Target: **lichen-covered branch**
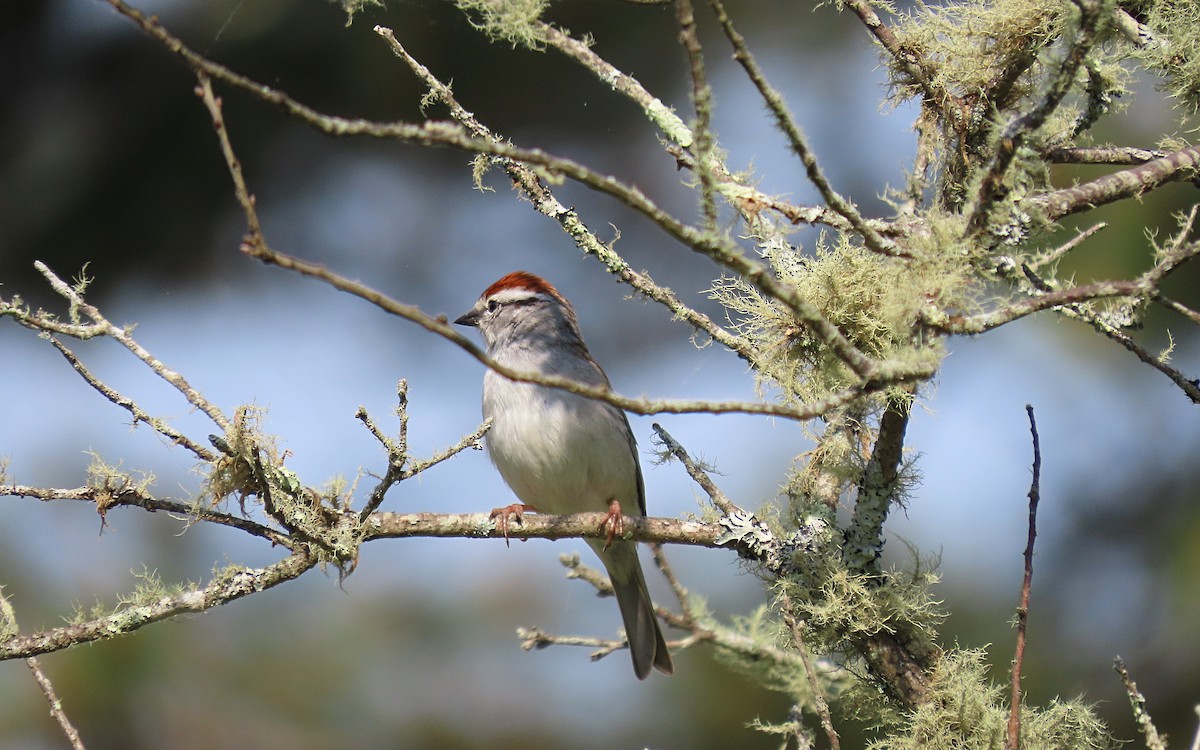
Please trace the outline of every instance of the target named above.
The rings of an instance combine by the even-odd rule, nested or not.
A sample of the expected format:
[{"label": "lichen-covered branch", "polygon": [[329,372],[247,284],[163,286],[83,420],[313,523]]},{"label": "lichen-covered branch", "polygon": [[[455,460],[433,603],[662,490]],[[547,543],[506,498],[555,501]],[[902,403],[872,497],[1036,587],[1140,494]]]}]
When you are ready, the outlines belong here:
[{"label": "lichen-covered branch", "polygon": [[1189,146],[1126,170],[1107,175],[1079,185],[1032,197],[1029,201],[1031,205],[1043,211],[1048,218],[1055,220],[1116,201],[1139,196],[1163,184],[1173,181],[1193,180],[1200,176],[1200,147]]},{"label": "lichen-covered branch", "polygon": [[203,586],[163,595],[152,601],[133,602],[104,617],[49,629],[26,635],[14,635],[0,642],[0,661],[54,652],[68,647],[131,633],[145,626],[180,614],[201,612],[273,587],[298,577],[316,565],[319,558],[304,551],[297,551],[277,563],[261,568],[242,568],[234,565],[217,572],[209,583]]}]

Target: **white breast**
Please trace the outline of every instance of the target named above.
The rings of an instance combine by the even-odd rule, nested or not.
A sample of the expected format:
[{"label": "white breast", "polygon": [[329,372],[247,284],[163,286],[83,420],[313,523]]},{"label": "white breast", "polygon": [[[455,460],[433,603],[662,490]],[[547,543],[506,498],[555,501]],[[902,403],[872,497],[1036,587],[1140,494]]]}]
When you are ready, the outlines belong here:
[{"label": "white breast", "polygon": [[625,418],[614,407],[563,391],[524,383],[514,383],[490,371],[484,377],[483,414],[493,420],[486,442],[492,461],[519,499],[543,512],[554,514],[606,510],[611,499],[620,500],[624,513],[639,514],[636,465]]}]

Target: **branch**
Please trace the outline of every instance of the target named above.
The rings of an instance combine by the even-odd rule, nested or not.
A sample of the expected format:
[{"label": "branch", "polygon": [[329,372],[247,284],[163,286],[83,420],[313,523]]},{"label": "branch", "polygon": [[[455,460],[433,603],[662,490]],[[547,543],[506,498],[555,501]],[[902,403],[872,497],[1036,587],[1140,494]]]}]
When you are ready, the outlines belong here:
[{"label": "branch", "polygon": [[1011,678],[1010,712],[1007,728],[1006,750],[1019,750],[1021,693],[1021,677],[1025,653],[1027,624],[1033,568],[1033,556],[1036,533],[1036,520],[1040,491],[1041,451],[1033,407],[1027,404],[1026,409],[1029,418],[1033,449],[1032,480],[1028,494],[1029,502],[1028,534],[1024,557],[1024,574],[1017,614],[1017,638]]},{"label": "branch", "polygon": [[1135,167],[1104,176],[1089,182],[1031,198],[1028,203],[1042,210],[1049,219],[1054,220],[1102,205],[1124,199],[1139,196],[1167,182],[1196,179],[1200,172],[1200,147],[1190,146],[1180,150],[1152,160]]},{"label": "branch", "polygon": [[49,336],[48,340],[64,357],[84,380],[103,396],[116,405],[128,411],[133,418],[134,423],[143,422],[168,439],[172,444],[181,445],[198,457],[200,460],[210,462],[216,459],[216,455],[207,448],[193,441],[161,419],[151,416],[143,410],[132,400],[103,383],[80,361],[76,355],[54,336]]},{"label": "branch", "polygon": [[0,660],[23,658],[56,651],[78,644],[106,639],[133,632],[146,625],[189,612],[201,612],[267,589],[298,577],[316,565],[317,557],[298,550],[279,562],[263,568],[249,569],[231,566],[218,573],[207,586],[164,596],[152,603],[128,605],[109,615],[80,623],[50,629],[29,635],[15,635],[0,642]]},{"label": "branch", "polygon": [[687,54],[692,83],[692,100],[696,118],[694,132],[694,149],[699,167],[695,172],[699,181],[705,232],[716,233],[718,221],[715,196],[715,164],[719,161],[715,155],[715,137],[712,130],[713,99],[711,89],[707,81],[701,45],[698,37],[692,4],[690,0],[676,0],[676,17],[680,29],[679,39]]},{"label": "branch", "polygon": [[[51,714],[68,740],[73,750],[86,750],[78,732],[63,709],[62,703],[52,683],[41,667],[39,660],[31,656],[26,659],[26,664],[31,671],[38,686],[49,704]],[[16,634],[19,630],[14,610],[0,587],[0,626],[0,630],[9,633]]]},{"label": "branch", "polygon": [[[531,167],[516,160],[501,158],[499,162],[515,185],[524,193],[539,212],[557,222],[583,252],[600,260],[610,272],[638,292],[666,307],[672,314],[736,353],[747,362],[751,360],[752,352],[747,342],[684,303],[670,290],[657,284],[645,273],[634,270],[611,246],[600,241],[583,222],[576,211],[563,206]],[[388,28],[376,26],[375,31],[388,42],[396,56],[404,60],[435,96],[447,106],[455,119],[477,137],[498,142],[502,141],[459,103],[448,86],[437,78],[423,65],[409,54]],[[627,91],[634,100],[644,104],[647,113],[667,120],[666,125],[672,127],[674,122],[683,127],[677,116],[649,94],[633,79],[608,66],[597,70],[620,91]],[[594,68],[607,64],[584,45],[551,26],[542,25],[548,40]],[[692,137],[689,130],[685,139],[690,143]]]},{"label": "branch", "polygon": [[[549,45],[588,68],[598,79],[639,106],[654,125],[672,142],[684,148],[692,147],[694,139],[692,132],[678,115],[658,98],[653,95],[637,80],[614,66],[599,56],[585,43],[576,39],[557,27],[539,20],[534,24],[542,37]],[[664,4],[674,0],[663,0]]]},{"label": "branch", "polygon": [[1005,183],[1005,176],[1017,153],[1031,135],[1039,130],[1060,105],[1072,88],[1076,75],[1097,40],[1099,27],[1102,17],[1100,0],[1076,0],[1080,15],[1078,36],[1071,42],[1066,58],[1056,70],[1039,102],[1028,112],[1011,120],[998,135],[997,150],[991,160],[986,173],[980,182],[968,222],[968,232],[977,233],[987,228],[992,210],[1009,191]]},{"label": "branch", "polygon": [[832,750],[840,750],[840,738],[833,724],[830,710],[811,660],[808,648],[804,638],[804,632],[807,624],[795,616],[791,599],[785,591],[779,598],[784,621],[792,635],[793,643],[802,660],[815,708]]},{"label": "branch", "polygon": [[[97,308],[85,302],[81,290],[84,285],[73,287],[63,281],[41,261],[35,261],[34,266],[48,281],[53,290],[69,302],[71,324],[62,324],[46,312],[31,313],[27,310],[5,303],[0,305],[0,314],[12,317],[20,324],[31,329],[87,339],[97,336],[106,336],[116,340],[184,396],[190,404],[203,412],[223,430],[229,430],[229,421],[219,409],[214,406],[189,384],[183,376],[167,367],[132,339],[129,328],[117,327],[105,318]],[[81,312],[94,322],[91,326],[80,323],[78,317]],[[162,433],[173,440],[175,432],[171,431]],[[99,382],[93,378],[87,381],[94,386]],[[152,421],[147,423],[162,432]],[[108,397],[105,390],[97,388]]]},{"label": "branch", "polygon": [[[505,534],[488,513],[449,514],[377,512],[368,519],[364,541],[383,538],[429,537],[440,538],[505,539]],[[623,533],[617,538],[634,541],[667,543],[716,548],[725,544],[721,539],[727,530],[719,524],[666,518],[626,516]],[[565,515],[525,513],[518,522],[515,517],[509,522],[509,536],[521,539],[560,539],[567,538],[606,539],[605,513],[584,513]]]},{"label": "branch", "polygon": [[1168,155],[1167,151],[1142,149],[1134,147],[1058,147],[1050,149],[1044,153],[1045,158],[1052,163],[1071,164],[1102,164],[1106,165],[1127,164],[1131,165],[1142,164]]},{"label": "branch", "polygon": [[1140,281],[1104,281],[1063,290],[1053,291],[1030,297],[995,311],[968,316],[948,315],[941,311],[929,311],[925,313],[927,325],[943,333],[970,335],[980,334],[1018,320],[1037,312],[1093,300],[1116,297],[1134,297],[1144,289]]},{"label": "branch", "polygon": [[237,529],[287,548],[292,548],[296,543],[286,534],[243,517],[213,510],[194,503],[187,503],[157,498],[142,488],[134,485],[115,488],[85,486],[76,488],[47,488],[13,484],[0,486],[0,496],[25,497],[48,502],[63,500],[72,500],[94,504],[103,521],[109,509],[120,507],[136,507],[151,512],[162,511],[175,514],[191,523],[208,522]]},{"label": "branch", "polygon": [[[191,50],[152,19],[146,17],[120,0],[107,1],[198,71],[242,89],[330,135],[337,136],[361,135],[399,140],[428,146],[441,145],[541,166],[614,198],[648,218],[668,234],[694,251],[712,259],[737,274],[771,298],[782,303],[864,381],[897,377],[896,368],[882,366],[861,351],[832,323],[823,317],[814,305],[802,297],[794,285],[781,282],[767,266],[748,257],[731,242],[683,223],[660,208],[637,188],[583,166],[571,160],[553,156],[539,149],[524,149],[472,136],[461,127],[442,123],[378,123],[357,119],[353,120],[320,114],[283,93],[239,75]],[[267,249],[264,243],[248,245],[251,254]],[[928,373],[904,373],[920,378]]]},{"label": "branch", "polygon": [[696,462],[678,442],[658,424],[654,423],[652,428],[665,448],[668,454],[678,459],[684,466],[690,477],[701,487],[723,514],[728,515],[735,513],[746,513],[743,509],[732,502],[715,484],[707,474],[713,469]]},{"label": "branch", "polygon": [[845,534],[845,541],[842,551],[843,560],[851,572],[873,576],[880,576],[879,559],[883,549],[883,526],[892,505],[899,497],[900,473],[905,435],[910,413],[911,405],[907,399],[893,398],[889,402],[882,416],[874,448],[860,480],[854,510]]},{"label": "branch", "polygon": [[883,22],[867,0],[845,0],[844,4],[855,13],[880,45],[887,51],[914,83],[922,90],[924,99],[936,107],[959,131],[965,128],[968,109],[961,99],[949,93],[946,89],[936,82],[937,76],[931,61],[915,52],[896,37],[895,32]]},{"label": "branch", "polygon": [[[727,402],[654,400],[622,396],[605,387],[584,384],[569,378],[519,370],[498,362],[451,326],[442,315],[435,319],[414,306],[396,301],[358,282],[346,278],[322,266],[304,261],[264,247],[255,248],[244,246],[242,250],[265,262],[318,279],[375,305],[385,311],[410,321],[454,344],[485,366],[514,381],[534,383],[609,403],[622,409],[642,415],[665,413],[740,413],[776,416],[803,421],[814,418],[882,387],[882,383],[868,383],[839,392],[804,407],[796,408],[770,403],[734,401]],[[897,375],[897,380],[905,379],[903,375]]]},{"label": "branch", "polygon": [[792,148],[802,161],[809,179],[818,190],[830,208],[843,218],[863,239],[865,246],[872,251],[886,256],[911,258],[909,254],[897,249],[894,244],[885,239],[868,224],[857,208],[834,189],[819,166],[815,155],[778,91],[771,86],[747,47],[744,39],[734,27],[721,0],[708,0],[734,51],[734,57],[746,72],[774,117],[778,125],[788,138]]}]

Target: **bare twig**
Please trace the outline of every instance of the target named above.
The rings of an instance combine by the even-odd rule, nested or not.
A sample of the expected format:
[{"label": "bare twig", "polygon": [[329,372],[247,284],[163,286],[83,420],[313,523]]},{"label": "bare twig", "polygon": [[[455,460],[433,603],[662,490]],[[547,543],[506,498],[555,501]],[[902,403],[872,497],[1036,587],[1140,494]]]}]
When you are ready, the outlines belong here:
[{"label": "bare twig", "polygon": [[1069,317],[1074,317],[1087,323],[1100,333],[1121,345],[1136,356],[1139,360],[1166,375],[1193,403],[1200,404],[1200,380],[1186,377],[1182,372],[1163,361],[1138,344],[1128,335],[1110,323],[1087,311],[1083,312],[1067,307],[1058,311]]},{"label": "bare twig", "polygon": [[249,241],[255,244],[265,244],[265,240],[255,207],[255,197],[250,194],[245,181],[240,162],[233,149],[223,117],[221,100],[214,95],[209,74],[204,69],[193,66],[199,83],[196,90],[209,112],[235,189],[235,195],[244,212],[248,230]]},{"label": "bare twig", "polygon": [[1072,238],[1058,247],[1045,252],[1027,262],[1028,266],[1036,271],[1053,264],[1080,245],[1094,234],[1107,227],[1106,222],[1099,222],[1085,230],[1079,232]]},{"label": "bare twig", "polygon": [[1032,405],[1027,405],[1026,409],[1030,425],[1033,449],[1032,477],[1030,489],[1028,493],[1029,503],[1028,533],[1024,556],[1024,574],[1017,614],[1017,640],[1011,676],[1010,712],[1008,720],[1006,746],[1007,750],[1019,750],[1020,740],[1021,677],[1026,645],[1026,635],[1033,567],[1033,557],[1036,534],[1036,519],[1040,493],[1041,452],[1038,433]]},{"label": "bare twig", "polygon": [[189,523],[206,522],[234,528],[264,539],[274,544],[290,548],[295,544],[286,534],[248,519],[193,504],[158,498],[150,494],[147,490],[132,484],[119,488],[85,486],[76,488],[48,488],[14,484],[0,485],[0,494],[5,496],[34,498],[46,502],[70,500],[94,504],[99,514],[103,517],[114,507],[136,507],[151,512],[163,511],[175,515]]},{"label": "bare twig", "polygon": [[685,617],[691,618],[693,612],[690,594],[688,590],[676,575],[666,555],[664,546],[659,543],[652,543],[648,545],[652,553],[657,568],[667,581]]},{"label": "bare twig", "polygon": [[71,722],[64,710],[62,704],[51,682],[41,668],[39,660],[34,657],[30,657],[25,661],[32,672],[39,687],[49,704],[51,715],[57,722],[74,750],[86,750],[78,731]]}]

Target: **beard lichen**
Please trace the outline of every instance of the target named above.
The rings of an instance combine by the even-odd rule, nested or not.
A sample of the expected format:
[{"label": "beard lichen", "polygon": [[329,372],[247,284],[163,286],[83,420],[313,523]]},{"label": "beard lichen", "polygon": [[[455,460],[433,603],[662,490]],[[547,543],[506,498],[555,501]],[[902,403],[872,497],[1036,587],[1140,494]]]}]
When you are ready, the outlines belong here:
[{"label": "beard lichen", "polygon": [[[828,235],[819,236],[814,255],[808,256],[782,243],[766,243],[764,254],[778,278],[799,290],[802,297],[835,325],[858,349],[875,360],[901,368],[934,372],[945,353],[941,338],[928,333],[922,323],[924,310],[963,309],[970,306],[970,262],[956,247],[953,232],[941,233],[935,229],[927,238],[913,240],[911,258],[894,258],[876,254],[839,234],[831,241]],[[728,310],[732,325],[758,353],[753,363],[760,390],[777,390],[785,404],[808,403],[862,382],[848,366],[784,306],[738,278],[724,277],[715,282],[709,293]]]}]

